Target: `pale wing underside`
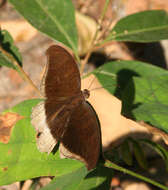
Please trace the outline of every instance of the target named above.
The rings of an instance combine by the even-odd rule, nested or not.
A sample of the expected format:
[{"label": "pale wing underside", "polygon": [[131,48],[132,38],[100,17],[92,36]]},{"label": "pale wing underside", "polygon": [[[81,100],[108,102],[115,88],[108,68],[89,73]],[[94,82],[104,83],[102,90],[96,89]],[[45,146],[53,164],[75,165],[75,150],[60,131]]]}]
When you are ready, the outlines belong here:
[{"label": "pale wing underside", "polygon": [[[31,118],[31,122],[35,129],[37,133],[37,145],[38,149],[42,152],[46,152],[50,153],[53,149],[59,140],[60,141],[67,129],[70,116],[70,111],[66,109],[66,106],[61,102],[54,103],[50,103],[46,100],[45,102],[43,101],[38,104],[33,108]],[[44,108],[47,106],[49,110],[50,108],[50,113],[46,118],[46,112]]]},{"label": "pale wing underside", "polygon": [[57,143],[56,139],[54,138],[50,132],[50,130],[46,121],[46,117],[44,107],[44,101],[42,101],[34,107],[32,111],[31,120],[31,122],[35,129],[37,133],[37,146],[40,152],[46,152],[50,153],[53,149],[54,147]]}]

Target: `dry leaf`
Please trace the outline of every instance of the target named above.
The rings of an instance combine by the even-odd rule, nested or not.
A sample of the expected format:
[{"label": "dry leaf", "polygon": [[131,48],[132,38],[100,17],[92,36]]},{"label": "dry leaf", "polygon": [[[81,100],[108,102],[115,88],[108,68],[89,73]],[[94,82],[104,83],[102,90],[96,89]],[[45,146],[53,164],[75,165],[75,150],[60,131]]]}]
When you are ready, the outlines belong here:
[{"label": "dry leaf", "polygon": [[37,33],[37,30],[34,28],[27,22],[23,20],[14,20],[10,21],[11,20],[7,21],[0,21],[0,25],[1,29],[4,29],[8,31],[12,36],[15,42],[22,41],[28,41],[32,39]]},{"label": "dry leaf", "polygon": [[0,115],[0,142],[4,143],[8,143],[9,142],[12,128],[13,128],[17,121],[23,118],[23,116],[18,115],[20,114],[14,113],[9,112],[3,115]]},{"label": "dry leaf", "polygon": [[149,0],[133,1],[135,0],[127,0],[124,6],[125,6],[127,16],[129,14],[134,14],[134,13],[146,10],[148,10],[150,6],[150,4]]},{"label": "dry leaf", "polygon": [[30,180],[26,180],[23,185],[21,190],[29,190],[33,182],[33,180],[32,180],[28,179]]},{"label": "dry leaf", "polygon": [[52,179],[49,177],[41,177],[39,181],[40,186],[43,187],[47,185],[51,182]]},{"label": "dry leaf", "polygon": [[0,190],[20,190],[20,182],[17,182],[13,183],[9,185],[5,185],[0,187]]},{"label": "dry leaf", "polygon": [[93,37],[96,31],[97,25],[97,24],[93,19],[88,16],[82,14],[78,12],[76,12],[76,23],[78,32],[79,40],[78,48],[79,48],[78,50],[80,55],[82,55],[86,53],[89,49],[93,39]]},{"label": "dry leaf", "polygon": [[[102,138],[103,149],[106,150],[111,145],[117,141],[120,137],[125,136],[128,134],[138,132],[145,133],[143,132],[147,133],[147,129],[134,121],[127,118],[121,115],[121,101],[104,89],[102,87],[101,89],[93,91],[90,92],[90,96],[88,100],[93,106],[97,113],[100,121],[101,126]],[[94,75],[90,75],[90,76],[82,80],[82,89],[88,89],[89,84],[94,80],[92,84],[92,89],[101,87],[101,85],[95,77]]]},{"label": "dry leaf", "polygon": [[151,190],[151,188],[146,184],[142,182],[138,183],[135,182],[133,183],[128,182],[131,184],[129,184],[123,189],[128,190]]},{"label": "dry leaf", "polygon": [[150,0],[150,8],[154,10],[156,10],[157,8],[157,10],[160,9],[160,10],[164,10],[168,12],[168,1],[164,0],[158,0],[160,1],[156,0]]},{"label": "dry leaf", "polygon": [[140,121],[139,124],[140,124],[146,128],[147,128],[148,131],[152,134],[160,136],[168,146],[168,134],[167,134],[163,131],[148,124],[143,121]]}]

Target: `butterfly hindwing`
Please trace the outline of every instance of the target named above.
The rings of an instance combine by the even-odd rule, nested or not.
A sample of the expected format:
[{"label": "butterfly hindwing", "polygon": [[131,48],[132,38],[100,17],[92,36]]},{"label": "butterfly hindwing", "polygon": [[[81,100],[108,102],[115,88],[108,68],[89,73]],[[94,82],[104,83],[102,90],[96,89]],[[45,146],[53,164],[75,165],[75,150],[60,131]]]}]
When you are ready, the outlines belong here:
[{"label": "butterfly hindwing", "polygon": [[101,134],[99,122],[96,113],[88,102],[84,102],[78,106],[73,112],[71,115],[69,122],[68,127],[65,133],[61,142],[62,146],[62,149],[60,146],[60,151],[63,156],[66,157],[77,159],[85,163],[88,169],[91,169],[95,167],[97,163],[100,154],[101,138]]}]

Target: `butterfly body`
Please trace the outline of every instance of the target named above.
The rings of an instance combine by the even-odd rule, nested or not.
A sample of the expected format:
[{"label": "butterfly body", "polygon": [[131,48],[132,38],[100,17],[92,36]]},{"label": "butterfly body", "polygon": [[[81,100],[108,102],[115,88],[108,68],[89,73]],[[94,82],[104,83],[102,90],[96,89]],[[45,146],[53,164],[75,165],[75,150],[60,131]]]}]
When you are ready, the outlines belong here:
[{"label": "butterfly body", "polygon": [[59,150],[60,150],[61,157],[66,157],[76,159],[84,162],[86,166],[89,170],[95,167],[99,158],[100,153],[101,139],[101,133],[98,119],[96,114],[93,108],[86,100],[90,95],[88,90],[81,91],[81,83],[80,74],[76,63],[73,57],[66,49],[60,46],[56,45],[50,47],[47,51],[48,63],[46,71],[44,77],[42,81],[42,85],[41,89],[45,97],[45,101],[40,103],[33,109],[32,116],[32,123],[38,133],[37,138],[37,145],[38,149],[42,152],[46,152],[50,153],[59,140],[60,144]]},{"label": "butterfly body", "polygon": [[[84,95],[81,90],[80,93],[75,95],[71,97],[57,97],[55,101],[47,100],[46,99],[45,105],[46,121],[52,133],[52,134],[57,141],[59,141],[62,139],[68,125],[71,115],[76,108],[85,101],[85,99]],[[55,127],[56,126],[58,127]]]}]

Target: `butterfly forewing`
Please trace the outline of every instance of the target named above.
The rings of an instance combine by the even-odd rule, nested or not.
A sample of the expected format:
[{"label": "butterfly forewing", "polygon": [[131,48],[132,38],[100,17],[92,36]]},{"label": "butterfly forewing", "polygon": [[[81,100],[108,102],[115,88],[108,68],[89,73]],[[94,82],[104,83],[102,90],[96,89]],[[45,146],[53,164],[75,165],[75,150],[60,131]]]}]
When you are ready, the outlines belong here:
[{"label": "butterfly forewing", "polygon": [[74,95],[79,93],[81,89],[81,82],[80,75],[77,64],[76,63],[72,55],[66,50],[62,47],[57,45],[53,45],[46,52],[48,60],[47,71],[45,79],[45,94],[46,98],[51,99],[57,100],[57,97],[63,97],[74,96]]}]

